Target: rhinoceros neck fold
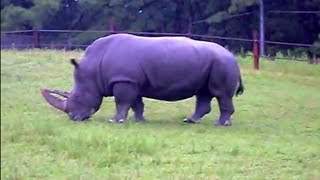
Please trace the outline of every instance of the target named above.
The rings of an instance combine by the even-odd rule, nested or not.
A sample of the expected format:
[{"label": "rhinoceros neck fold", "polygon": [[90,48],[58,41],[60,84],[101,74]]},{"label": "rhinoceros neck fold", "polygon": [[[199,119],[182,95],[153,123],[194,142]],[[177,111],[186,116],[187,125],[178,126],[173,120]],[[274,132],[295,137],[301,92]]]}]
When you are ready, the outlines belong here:
[{"label": "rhinoceros neck fold", "polygon": [[103,76],[102,71],[103,73],[103,59],[101,58],[98,64],[100,66],[96,69],[98,69],[98,71],[96,75],[97,75],[97,87],[99,92],[101,96],[106,96],[105,88],[104,87]]}]

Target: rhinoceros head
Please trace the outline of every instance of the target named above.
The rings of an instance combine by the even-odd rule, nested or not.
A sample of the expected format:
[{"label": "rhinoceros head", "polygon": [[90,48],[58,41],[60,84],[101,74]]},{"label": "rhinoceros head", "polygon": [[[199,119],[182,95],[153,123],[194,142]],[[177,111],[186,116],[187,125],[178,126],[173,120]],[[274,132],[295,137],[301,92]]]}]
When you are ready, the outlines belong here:
[{"label": "rhinoceros head", "polygon": [[[71,64],[73,64],[75,68],[74,69],[74,75],[75,83],[73,89],[71,93],[58,90],[41,89],[41,93],[42,95],[48,103],[57,109],[67,113],[70,119],[78,121],[84,120],[90,118],[92,114],[99,110],[102,100],[103,96],[98,93],[97,87],[94,83],[96,82],[90,78],[90,74],[86,74],[85,67],[81,67],[74,59],[71,59]],[[57,96],[61,96],[60,98]]]}]

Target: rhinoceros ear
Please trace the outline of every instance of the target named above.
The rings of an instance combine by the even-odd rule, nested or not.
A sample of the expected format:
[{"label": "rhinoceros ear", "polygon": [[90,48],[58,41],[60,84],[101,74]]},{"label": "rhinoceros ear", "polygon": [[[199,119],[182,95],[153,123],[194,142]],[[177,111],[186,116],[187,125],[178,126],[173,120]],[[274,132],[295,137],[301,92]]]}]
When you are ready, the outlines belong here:
[{"label": "rhinoceros ear", "polygon": [[79,66],[78,61],[77,63],[76,59],[72,58],[73,59],[70,59],[71,64],[75,66],[75,68],[78,68]]}]

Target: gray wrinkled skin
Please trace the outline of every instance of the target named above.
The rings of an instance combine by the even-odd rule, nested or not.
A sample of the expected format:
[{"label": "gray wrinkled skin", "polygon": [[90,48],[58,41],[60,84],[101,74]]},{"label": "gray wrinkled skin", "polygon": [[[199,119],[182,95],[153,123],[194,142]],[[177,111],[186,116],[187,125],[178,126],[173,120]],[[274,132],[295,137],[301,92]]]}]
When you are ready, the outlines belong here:
[{"label": "gray wrinkled skin", "polygon": [[202,41],[198,41],[183,37],[158,37],[154,38],[142,37],[126,34],[117,34],[95,40],[86,50],[85,54],[77,64],[73,59],[75,84],[71,93],[62,109],[74,120],[83,120],[88,118],[100,108],[103,97],[115,96],[116,112],[110,122],[125,122],[130,108],[134,111],[134,116],[137,121],[146,121],[143,115],[144,109],[143,97],[167,101],[177,101],[196,96],[196,105],[194,113],[183,122],[192,123],[199,122],[201,118],[211,110],[211,100],[216,97],[220,111],[220,116],[215,124],[218,126],[226,126],[231,125],[231,115],[235,112],[232,99],[235,94],[241,94],[243,91],[240,72],[236,58],[227,50],[218,44]]}]

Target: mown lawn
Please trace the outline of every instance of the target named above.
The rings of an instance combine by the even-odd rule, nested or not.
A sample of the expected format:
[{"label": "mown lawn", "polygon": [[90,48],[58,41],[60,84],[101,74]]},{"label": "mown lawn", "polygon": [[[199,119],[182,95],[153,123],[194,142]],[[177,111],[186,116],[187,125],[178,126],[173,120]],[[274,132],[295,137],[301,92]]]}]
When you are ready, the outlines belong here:
[{"label": "mown lawn", "polygon": [[299,62],[277,61],[263,61],[259,73],[252,70],[251,57],[240,59],[241,68],[246,89],[243,95],[234,99],[236,108],[232,127],[215,127],[213,123],[218,114],[217,102],[213,101],[213,111],[205,117],[200,124],[185,124],[180,121],[193,111],[194,99],[171,103],[145,99],[147,123],[142,124],[131,121],[125,124],[111,124],[106,121],[113,115],[114,109],[113,97],[105,100],[99,112],[87,122],[82,123],[69,121],[65,115],[50,107],[41,97],[39,89],[43,87],[71,90],[72,82],[72,67],[69,63],[69,58],[82,56],[83,52],[70,52],[47,50],[31,50],[29,51],[1,51],[1,179],[193,179],[320,179],[320,66]]}]

